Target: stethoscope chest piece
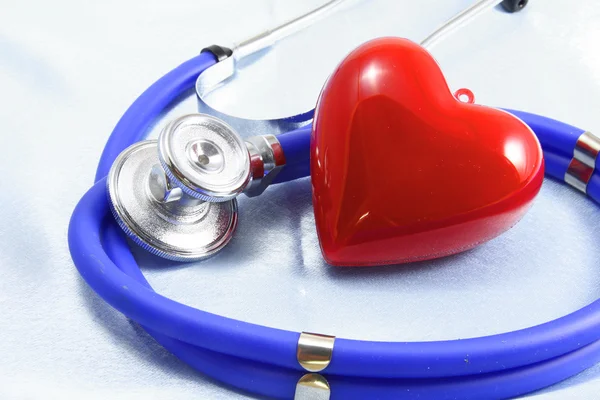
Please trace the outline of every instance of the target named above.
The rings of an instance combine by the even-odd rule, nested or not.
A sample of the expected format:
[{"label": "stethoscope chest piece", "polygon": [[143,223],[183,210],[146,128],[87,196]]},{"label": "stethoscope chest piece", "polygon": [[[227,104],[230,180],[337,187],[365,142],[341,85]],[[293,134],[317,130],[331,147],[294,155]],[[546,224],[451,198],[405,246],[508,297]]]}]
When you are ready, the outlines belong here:
[{"label": "stethoscope chest piece", "polygon": [[212,255],[224,247],[231,239],[237,224],[237,203],[234,197],[246,187],[250,179],[250,163],[247,148],[238,136],[220,121],[208,116],[196,114],[179,118],[168,125],[161,134],[158,141],[150,140],[134,144],[120,154],[110,170],[107,181],[107,187],[111,208],[118,223],[131,238],[142,247],[156,255],[178,261],[190,261],[203,259]]}]

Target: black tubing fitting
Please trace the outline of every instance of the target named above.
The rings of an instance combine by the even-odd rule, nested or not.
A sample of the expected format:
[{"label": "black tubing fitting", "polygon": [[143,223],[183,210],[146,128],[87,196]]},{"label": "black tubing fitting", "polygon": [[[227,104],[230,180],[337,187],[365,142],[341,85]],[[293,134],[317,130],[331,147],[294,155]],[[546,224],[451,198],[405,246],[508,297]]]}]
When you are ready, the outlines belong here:
[{"label": "black tubing fitting", "polygon": [[501,3],[505,10],[511,13],[517,12],[523,9],[528,4],[528,0],[505,0]]}]

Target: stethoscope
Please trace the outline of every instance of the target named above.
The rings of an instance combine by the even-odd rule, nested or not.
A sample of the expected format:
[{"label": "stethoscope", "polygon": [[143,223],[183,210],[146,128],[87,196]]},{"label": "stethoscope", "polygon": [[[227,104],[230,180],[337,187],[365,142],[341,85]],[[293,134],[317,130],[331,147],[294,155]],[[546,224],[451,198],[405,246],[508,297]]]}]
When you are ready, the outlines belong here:
[{"label": "stethoscope", "polygon": [[[526,329],[473,339],[432,342],[374,342],[343,339],[321,334],[290,332],[229,319],[183,305],[153,292],[134,259],[123,232],[152,253],[175,260],[203,259],[224,247],[233,233],[237,219],[235,197],[241,193],[261,194],[267,186],[309,175],[308,154],[311,112],[279,120],[249,122],[211,109],[202,98],[221,81],[234,73],[235,61],[264,47],[341,2],[336,0],[294,21],[230,49],[213,45],[158,80],[135,101],[119,121],[107,143],[98,166],[95,184],[83,197],[73,213],[69,229],[69,245],[74,262],[85,281],[112,306],[144,327],[161,345],[204,374],[235,387],[264,396],[283,398],[432,398],[509,398],[543,388],[580,372],[600,361],[600,300],[562,318]],[[600,178],[594,169],[600,140],[591,133],[545,117],[509,110],[535,132],[543,148],[547,174],[572,186],[600,202]],[[166,106],[195,85],[202,106],[213,115],[197,114],[178,118],[167,125],[157,141],[139,141]],[[424,42],[426,46],[499,0],[482,0],[459,15]],[[242,123],[256,127],[254,132],[290,131],[279,135],[257,135],[243,140],[235,133]],[[182,220],[193,226],[196,217],[203,229],[178,230]],[[525,5],[526,1],[502,2],[514,10]],[[224,164],[236,166],[224,173]],[[190,170],[190,158],[198,164]]]}]

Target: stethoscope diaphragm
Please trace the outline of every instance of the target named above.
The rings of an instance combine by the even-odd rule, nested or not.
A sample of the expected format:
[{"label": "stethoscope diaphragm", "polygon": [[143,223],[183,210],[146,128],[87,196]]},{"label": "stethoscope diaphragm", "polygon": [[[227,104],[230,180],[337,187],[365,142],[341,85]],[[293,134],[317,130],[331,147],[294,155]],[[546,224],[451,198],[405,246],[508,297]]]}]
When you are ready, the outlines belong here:
[{"label": "stethoscope diaphragm", "polygon": [[107,181],[108,193],[112,212],[119,224],[132,240],[145,249],[158,256],[178,261],[190,261],[203,259],[212,255],[224,247],[231,239],[237,225],[237,203],[235,199],[219,202],[206,202],[189,196],[168,179],[159,161],[157,140],[150,140],[137,143],[131,146],[118,157],[110,171]]}]

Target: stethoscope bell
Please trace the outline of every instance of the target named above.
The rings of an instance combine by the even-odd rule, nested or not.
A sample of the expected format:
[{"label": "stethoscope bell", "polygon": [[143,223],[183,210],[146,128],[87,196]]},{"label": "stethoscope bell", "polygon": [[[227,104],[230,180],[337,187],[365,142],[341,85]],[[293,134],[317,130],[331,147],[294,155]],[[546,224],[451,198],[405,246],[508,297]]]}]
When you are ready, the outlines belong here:
[{"label": "stethoscope bell", "polygon": [[158,140],[158,148],[159,158],[165,172],[172,183],[190,197],[211,202],[220,202],[233,199],[245,189],[251,179],[250,157],[246,145],[239,135],[229,126],[222,121],[206,114],[191,114],[176,119],[167,125],[161,133]]},{"label": "stethoscope bell", "polygon": [[126,233],[139,245],[158,256],[179,261],[191,261],[203,259],[212,255],[224,247],[231,239],[237,224],[237,204],[235,197],[249,185],[252,178],[250,156],[246,145],[234,130],[218,119],[203,114],[194,114],[181,117],[168,124],[161,133],[158,140],[142,141],[131,146],[121,153],[110,170],[107,181],[107,186],[111,207],[116,220]]}]

